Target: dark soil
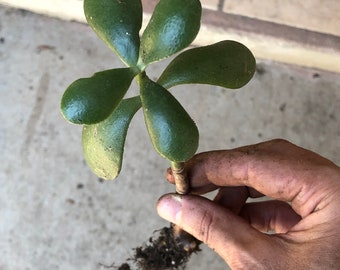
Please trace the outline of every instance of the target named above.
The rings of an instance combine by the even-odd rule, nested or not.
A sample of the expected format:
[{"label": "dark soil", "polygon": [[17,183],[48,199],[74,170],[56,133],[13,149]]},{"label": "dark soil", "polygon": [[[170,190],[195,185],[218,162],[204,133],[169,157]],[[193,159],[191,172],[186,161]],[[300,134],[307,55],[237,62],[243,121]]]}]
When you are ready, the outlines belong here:
[{"label": "dark soil", "polygon": [[[145,270],[173,270],[178,269],[182,270],[185,269],[187,263],[192,253],[199,251],[199,242],[190,235],[185,235],[184,238],[182,233],[178,234],[176,229],[172,226],[168,227],[165,227],[155,232],[153,237],[150,238],[149,241],[142,246],[134,249],[134,255],[121,265],[117,267],[111,267],[120,270],[130,270],[134,269]],[[185,244],[189,242],[190,240],[190,245]],[[180,238],[177,238],[179,234]],[[132,262],[130,264],[126,262]]]},{"label": "dark soil", "polygon": [[120,266],[119,266],[118,270],[131,270],[130,266],[128,265],[130,264],[124,263]]}]

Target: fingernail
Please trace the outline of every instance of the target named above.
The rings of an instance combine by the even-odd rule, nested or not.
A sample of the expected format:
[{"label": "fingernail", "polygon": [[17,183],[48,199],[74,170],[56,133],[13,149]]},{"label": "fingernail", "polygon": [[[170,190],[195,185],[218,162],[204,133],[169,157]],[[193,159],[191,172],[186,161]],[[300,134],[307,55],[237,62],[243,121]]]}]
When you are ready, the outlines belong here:
[{"label": "fingernail", "polygon": [[169,183],[174,183],[173,174],[172,169],[170,168],[168,168],[166,173],[166,177],[167,181],[171,182]]},{"label": "fingernail", "polygon": [[160,216],[165,219],[171,222],[176,223],[177,223],[180,216],[181,211],[182,207],[182,196],[177,194],[168,194],[163,196],[158,200],[157,207],[157,211]]},{"label": "fingernail", "polygon": [[172,176],[172,169],[171,168],[167,168],[167,175]]}]

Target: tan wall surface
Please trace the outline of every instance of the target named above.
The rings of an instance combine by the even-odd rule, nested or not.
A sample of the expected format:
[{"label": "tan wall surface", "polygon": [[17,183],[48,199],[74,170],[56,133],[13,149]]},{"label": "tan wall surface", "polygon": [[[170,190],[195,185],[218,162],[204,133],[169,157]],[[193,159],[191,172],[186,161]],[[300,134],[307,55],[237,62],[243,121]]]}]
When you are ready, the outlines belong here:
[{"label": "tan wall surface", "polygon": [[[202,5],[205,9],[201,31],[194,43],[198,45],[208,44],[225,39],[234,39],[243,43],[251,49],[257,58],[267,59],[292,64],[336,72],[340,72],[340,0],[310,0],[306,1],[282,0],[265,0],[261,1],[245,0],[234,1],[230,0],[201,0]],[[82,5],[84,0],[0,0],[0,4],[4,4],[63,19],[85,22]],[[144,25],[150,17],[149,15],[158,0],[142,0],[145,8]]]}]

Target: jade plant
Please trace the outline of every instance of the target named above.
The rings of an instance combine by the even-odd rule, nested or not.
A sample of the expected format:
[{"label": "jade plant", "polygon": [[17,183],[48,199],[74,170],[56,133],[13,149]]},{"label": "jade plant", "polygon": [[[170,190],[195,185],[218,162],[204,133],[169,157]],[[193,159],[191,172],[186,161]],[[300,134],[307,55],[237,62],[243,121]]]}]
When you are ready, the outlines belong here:
[{"label": "jade plant", "polygon": [[[169,91],[174,86],[184,84],[209,84],[234,89],[244,86],[253,76],[255,69],[255,60],[249,49],[236,41],[222,41],[211,45],[186,49],[192,43],[199,31],[202,7],[199,0],[160,0],[156,6],[150,20],[142,34],[141,32],[143,10],[141,0],[84,0],[84,11],[88,23],[97,34],[118,56],[126,66],[125,68],[115,68],[95,73],[92,77],[78,79],[67,88],[61,100],[61,110],[65,119],[72,123],[83,125],[82,142],[85,160],[94,173],[101,178],[111,180],[119,175],[122,165],[124,145],[130,121],[139,109],[143,110],[146,127],[155,150],[164,158],[168,160],[175,176],[176,192],[183,194],[187,193],[191,190],[183,168],[183,163],[192,157],[197,150],[199,142],[199,132],[195,123],[183,107]],[[152,80],[146,73],[146,68],[153,63],[174,55],[177,54],[157,80]],[[140,90],[139,95],[131,98],[124,98],[134,78]]]}]

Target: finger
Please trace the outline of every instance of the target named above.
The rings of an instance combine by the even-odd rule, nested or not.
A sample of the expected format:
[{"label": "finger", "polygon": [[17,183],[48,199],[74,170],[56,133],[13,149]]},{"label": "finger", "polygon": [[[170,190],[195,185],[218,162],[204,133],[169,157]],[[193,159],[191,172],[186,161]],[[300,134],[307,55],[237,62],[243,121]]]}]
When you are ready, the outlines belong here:
[{"label": "finger", "polygon": [[262,194],[251,188],[246,187],[242,186],[244,187],[224,187],[220,188],[218,193],[217,194],[214,199],[214,202],[232,211],[233,213],[238,214],[249,197],[254,198],[263,197],[263,194]]},{"label": "finger", "polygon": [[246,202],[250,194],[248,187],[225,187],[220,189],[219,193],[215,196],[214,202],[226,208],[234,213],[243,217],[251,225],[255,228],[263,232],[275,231],[277,233],[285,233],[300,221],[301,217],[296,213],[288,203],[280,201],[267,200],[262,202],[245,203]]},{"label": "finger", "polygon": [[222,187],[214,199],[214,202],[220,205],[238,215],[247,200],[249,196],[249,192],[247,188],[248,187]]},{"label": "finger", "polygon": [[[191,185],[190,188],[190,193],[200,195],[216,190],[219,187],[209,182],[207,183],[202,184],[204,185]],[[166,172],[166,178],[171,184],[175,184],[175,181],[172,173],[172,169],[170,168],[168,168]],[[198,181],[197,182],[198,184]]]},{"label": "finger", "polygon": [[247,220],[250,225],[259,230],[263,232],[275,231],[277,233],[286,233],[302,219],[292,208],[289,204],[281,201],[264,201],[262,202],[248,203],[244,205],[240,212],[240,216]]},{"label": "finger", "polygon": [[278,238],[271,237],[256,230],[252,227],[244,220],[227,209],[217,205],[205,198],[193,195],[180,196],[180,195],[169,194],[164,196],[158,201],[157,210],[160,216],[169,221],[178,225],[186,231],[205,243],[214,250],[228,263],[231,268],[237,264],[239,265],[240,257],[242,257],[242,262],[246,265],[253,262],[254,258],[262,262],[266,261],[266,258],[276,251],[280,254],[285,254],[285,246],[280,243]]},{"label": "finger", "polygon": [[[329,168],[337,168],[334,164],[314,153],[296,146],[286,141],[280,140],[275,140],[267,142],[231,150],[215,151],[198,154],[185,164],[192,188],[203,190],[206,186],[211,187],[211,184],[218,186],[246,186],[251,187],[261,193],[278,200],[291,201],[295,211],[302,216],[306,216],[317,208],[321,209],[321,206],[317,204],[322,201],[324,196],[328,196],[335,184],[332,178],[324,175],[325,165]],[[321,175],[324,179],[324,182],[318,179]],[[335,185],[340,185],[338,181]],[[330,169],[325,171],[329,173]]]}]

